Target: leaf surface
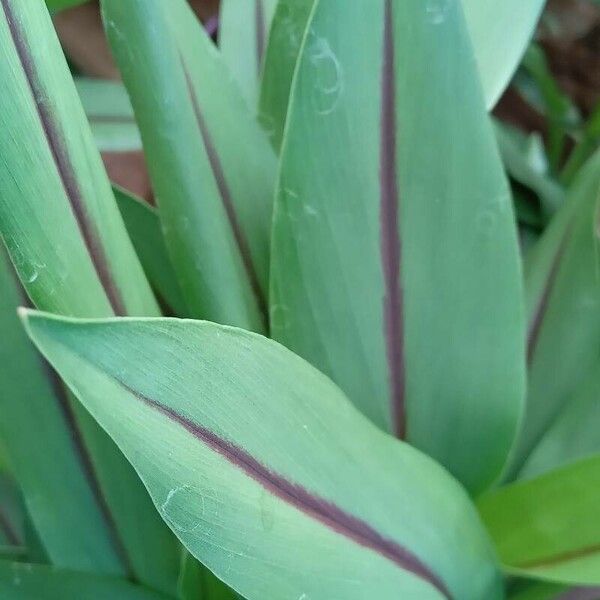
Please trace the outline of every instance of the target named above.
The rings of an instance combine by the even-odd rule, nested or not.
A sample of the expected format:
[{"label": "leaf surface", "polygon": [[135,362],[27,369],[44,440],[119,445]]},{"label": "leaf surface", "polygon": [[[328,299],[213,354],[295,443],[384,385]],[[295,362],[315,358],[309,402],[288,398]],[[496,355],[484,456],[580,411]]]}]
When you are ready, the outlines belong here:
[{"label": "leaf surface", "polygon": [[349,3],[338,0],[318,3],[302,50],[284,144],[274,220],[271,302],[272,335],[330,376],[360,409],[380,427],[406,439],[441,462],[475,494],[499,476],[514,438],[521,412],[524,389],[524,359],[520,269],[510,194],[484,106],[459,1],[449,2],[441,24],[422,1]]},{"label": "leaf surface", "polygon": [[598,507],[600,500],[600,454],[545,474],[531,480],[515,483],[483,496],[478,503],[480,513],[496,545],[502,563],[511,574],[577,585],[600,585],[600,522],[598,518]]},{"label": "leaf surface", "polygon": [[29,334],[136,467],[166,521],[188,549],[212,571],[248,599],[314,597],[354,599],[364,597],[365,590],[379,598],[500,598],[502,592],[487,538],[463,489],[429,458],[379,431],[349,404],[339,389],[314,368],[273,341],[244,331],[204,322],[163,319],[78,322],[30,312],[24,316]]},{"label": "leaf surface", "polygon": [[[220,55],[184,0],[174,0],[167,5],[157,0],[103,0],[102,5],[106,29],[130,95],[140,127],[150,173],[157,196],[167,244],[188,305],[194,315],[255,330],[267,330],[265,300],[268,281],[269,240],[276,161],[267,139],[245,103],[240,92],[222,62]],[[128,38],[127,46],[121,43],[123,36]]]}]

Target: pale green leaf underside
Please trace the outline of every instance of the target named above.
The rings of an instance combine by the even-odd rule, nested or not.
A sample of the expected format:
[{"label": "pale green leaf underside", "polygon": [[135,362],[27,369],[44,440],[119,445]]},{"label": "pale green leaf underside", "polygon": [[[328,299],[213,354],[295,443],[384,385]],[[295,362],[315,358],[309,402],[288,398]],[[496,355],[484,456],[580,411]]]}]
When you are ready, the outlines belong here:
[{"label": "pale green leaf underside", "polygon": [[[303,596],[350,600],[372,595],[380,599],[404,597],[443,598],[434,585],[367,545],[360,544],[327,525],[304,505],[307,496],[321,498],[381,533],[383,537],[406,548],[442,580],[452,596],[460,599],[498,598],[502,595],[487,539],[464,492],[441,468],[417,451],[378,431],[348,403],[341,392],[324,376],[275,342],[243,331],[202,322],[167,319],[78,322],[28,312],[24,321],[33,339],[138,470],[165,520],[188,549],[214,572],[250,600],[297,598]],[[280,490],[294,485],[296,501]]]}]

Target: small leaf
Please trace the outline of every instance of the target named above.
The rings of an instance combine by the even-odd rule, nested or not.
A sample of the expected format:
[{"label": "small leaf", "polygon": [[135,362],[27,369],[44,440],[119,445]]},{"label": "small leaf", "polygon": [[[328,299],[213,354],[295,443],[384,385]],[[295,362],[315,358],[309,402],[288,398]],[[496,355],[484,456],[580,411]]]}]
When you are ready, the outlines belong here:
[{"label": "small leaf", "polygon": [[422,0],[355,2],[333,0],[317,3],[298,66],[284,143],[274,217],[271,304],[272,336],[330,376],[359,408],[380,427],[407,440],[442,463],[475,495],[500,475],[515,436],[522,409],[525,365],[520,262],[510,195],[479,86],[468,35],[458,0],[446,2],[443,23]]},{"label": "small leaf", "polygon": [[0,596],[4,600],[83,600],[150,600],[169,600],[166,596],[148,590],[121,579],[89,574],[85,574],[51,567],[19,563],[13,563],[0,561]]},{"label": "small leaf", "polygon": [[423,454],[377,430],[348,403],[342,393],[323,375],[277,343],[248,332],[205,322],[166,319],[87,321],[62,320],[48,315],[28,312],[22,314],[31,337],[133,463],[165,519],[189,551],[219,577],[250,600],[309,597],[363,599],[366,590],[380,600],[402,597],[481,599],[501,598],[502,593],[487,539],[465,492],[446,472]]},{"label": "small leaf", "polygon": [[[265,300],[268,281],[270,228],[276,161],[269,143],[225,68],[218,52],[184,0],[173,0],[166,5],[158,0],[103,0],[102,5],[107,33],[131,97],[142,135],[149,170],[157,197],[167,245],[187,303],[193,315],[257,330],[267,330]],[[126,45],[121,43],[123,35],[129,40]]]},{"label": "small leaf", "polygon": [[163,238],[159,217],[155,208],[125,190],[114,185],[113,190],[120,211],[137,254],[139,257],[147,277],[152,286],[165,314],[183,317],[189,314]]},{"label": "small leaf", "polygon": [[478,506],[483,519],[497,547],[501,561],[509,573],[575,585],[600,585],[600,522],[598,518],[598,508],[600,501],[600,454],[528,481],[518,482],[488,494],[480,499]]},{"label": "small leaf", "polygon": [[220,7],[219,30],[219,48],[225,64],[236,80],[250,109],[254,111],[257,107],[259,91],[259,85],[270,26],[278,0],[221,0]]}]

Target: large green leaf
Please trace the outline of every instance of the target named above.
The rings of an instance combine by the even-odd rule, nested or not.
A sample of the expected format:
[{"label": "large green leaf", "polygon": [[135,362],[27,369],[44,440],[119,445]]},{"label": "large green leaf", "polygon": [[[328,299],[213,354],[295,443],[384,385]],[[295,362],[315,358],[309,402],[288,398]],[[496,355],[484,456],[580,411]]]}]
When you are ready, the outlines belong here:
[{"label": "large green leaf", "polygon": [[597,516],[600,503],[600,454],[527,481],[519,482],[490,493],[479,500],[480,513],[497,547],[502,563],[509,572],[529,577],[579,585],[600,585],[600,521]]},{"label": "large green leaf", "polygon": [[588,162],[569,191],[567,201],[552,221],[537,245],[528,254],[525,269],[528,333],[529,384],[526,416],[512,470],[515,474],[565,405],[573,399],[582,383],[596,367],[599,357],[600,329],[600,281],[597,275],[599,253],[596,226],[597,199],[600,188],[600,152]]},{"label": "large green leaf", "polygon": [[75,81],[77,89],[94,136],[99,151],[121,152],[141,149],[141,140],[135,119],[132,107],[123,84],[116,81],[78,77]]},{"label": "large green leaf", "polygon": [[498,477],[512,443],[521,412],[524,383],[524,357],[519,258],[510,195],[480,90],[459,2],[449,1],[443,23],[432,17],[423,1],[352,3],[334,0],[317,4],[299,64],[284,144],[274,221],[271,319],[273,336],[331,376],[359,408],[379,426],[408,440],[440,461],[475,494]]},{"label": "large green leaf", "polygon": [[[515,72],[531,38],[535,30],[546,0],[462,0],[466,17],[476,54],[481,79],[488,108],[493,108]],[[439,14],[439,18],[443,18],[444,6],[448,4],[448,0],[430,0],[428,4]]]},{"label": "large green leaf", "polygon": [[[114,314],[157,315],[159,311],[124,225],[48,13],[43,3],[0,0],[0,80],[4,88],[0,98],[0,218],[0,231],[28,295],[39,308],[62,314],[86,316],[110,316]],[[118,541],[120,570],[166,592],[175,589],[178,558],[175,540],[159,518],[145,490],[131,467],[113,443],[77,402],[74,417],[90,457],[90,464],[106,502],[114,539]]]},{"label": "large green leaf", "polygon": [[188,311],[162,235],[160,220],[156,209],[141,199],[137,198],[122,188],[113,185],[115,197],[132,242],[146,274],[165,313],[169,315],[188,316]]},{"label": "large green leaf", "polygon": [[86,574],[44,566],[0,561],[0,596],[4,600],[153,600],[167,600],[167,597],[134,585],[126,580],[96,575]]},{"label": "large green leaf", "polygon": [[[487,107],[492,108],[509,82],[521,58],[534,31],[545,0],[462,0],[463,7],[474,47]],[[279,150],[287,112],[292,78],[301,44],[306,30],[310,12],[316,0],[280,0],[277,6],[270,34],[266,55],[263,80],[260,95],[260,115],[265,128],[270,132],[274,147]],[[454,0],[428,0],[421,3],[434,24],[443,25],[448,13],[452,13]],[[357,32],[355,39],[356,51],[360,50],[363,37],[362,32]],[[364,2],[364,9],[375,10],[375,3]]]},{"label": "large green leaf", "polygon": [[500,599],[501,587],[487,539],[464,490],[427,456],[379,431],[349,404],[339,389],[313,367],[273,341],[245,331],[204,322],[169,319],[125,319],[83,322],[24,312],[24,321],[31,337],[133,463],[167,522],[193,555],[249,600],[301,598],[429,598]]},{"label": "large green leaf", "polygon": [[236,80],[252,112],[256,109],[258,101],[260,77],[271,23],[278,0],[221,0],[220,5],[219,32],[218,36],[219,46],[224,62],[229,70]]},{"label": "large green leaf", "polygon": [[103,0],[102,5],[107,32],[130,94],[141,131],[150,173],[157,196],[168,248],[190,309],[194,315],[257,330],[266,329],[264,309],[268,277],[268,250],[276,160],[267,140],[227,72],[217,51],[184,0],[174,0],[167,4],[158,0]]}]

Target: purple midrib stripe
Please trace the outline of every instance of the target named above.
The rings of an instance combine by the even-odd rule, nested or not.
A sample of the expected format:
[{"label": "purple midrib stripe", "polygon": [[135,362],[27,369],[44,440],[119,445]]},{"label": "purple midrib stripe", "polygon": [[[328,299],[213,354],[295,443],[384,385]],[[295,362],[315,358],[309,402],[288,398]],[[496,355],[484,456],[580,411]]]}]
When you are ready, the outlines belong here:
[{"label": "purple midrib stripe", "polygon": [[255,0],[255,23],[256,45],[257,69],[257,75],[260,76],[262,70],[262,66],[264,54],[266,31],[265,13],[264,9],[263,0]]},{"label": "purple midrib stripe", "polygon": [[253,261],[250,248],[239,221],[228,185],[225,177],[223,168],[199,104],[197,96],[183,57],[181,61],[195,115],[202,137],[223,205],[247,275],[249,283],[255,299],[265,330],[268,326],[267,303]]},{"label": "purple midrib stripe", "polygon": [[197,439],[227,460],[231,464],[238,468],[272,494],[339,534],[391,561],[404,570],[408,571],[432,585],[446,598],[451,598],[450,593],[441,578],[430,570],[417,556],[396,542],[385,537],[364,521],[346,512],[332,502],[313,494],[298,484],[289,481],[265,466],[243,449],[231,442],[221,438],[212,431],[190,420],[163,404],[136,391],[120,380],[115,379],[119,384],[136,398],[178,424]]},{"label": "purple midrib stripe", "polygon": [[39,100],[43,95],[36,72],[36,68],[12,11],[11,0],[0,0],[17,54],[19,58],[31,92],[45,135],[51,153],[73,213],[92,262],[111,306],[116,315],[121,316],[126,314],[125,306],[117,286],[112,277],[106,256],[98,235],[93,224],[88,217],[83,200],[68,154],[63,145],[60,134],[60,129],[56,124],[51,110],[47,104]]},{"label": "purple midrib stripe", "polygon": [[401,244],[398,229],[398,216],[399,194],[396,167],[396,101],[393,29],[391,0],[386,0],[385,8],[381,102],[380,163],[380,208],[381,258],[385,289],[383,302],[384,328],[388,366],[388,375],[390,390],[390,410],[393,432],[401,439],[405,437],[406,431],[405,402],[405,378],[403,328],[403,301],[400,278],[401,256]]},{"label": "purple midrib stripe", "polygon": [[550,299],[556,280],[564,253],[566,248],[567,242],[570,237],[571,225],[567,228],[552,260],[546,281],[532,320],[531,320],[527,336],[527,362],[529,366],[532,363],[542,327],[547,311]]}]

